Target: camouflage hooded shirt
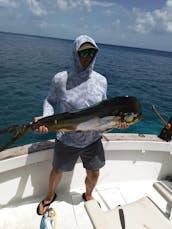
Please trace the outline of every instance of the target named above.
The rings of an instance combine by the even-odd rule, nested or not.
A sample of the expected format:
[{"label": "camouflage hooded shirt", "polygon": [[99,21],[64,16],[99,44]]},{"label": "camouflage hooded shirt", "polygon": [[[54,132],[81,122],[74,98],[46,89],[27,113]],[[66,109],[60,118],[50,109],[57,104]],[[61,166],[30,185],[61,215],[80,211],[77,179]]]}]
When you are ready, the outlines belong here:
[{"label": "camouflage hooded shirt", "polygon": [[[43,111],[43,117],[55,114],[54,113],[54,109],[57,103],[60,103],[60,112],[67,112],[76,111],[82,109],[106,99],[107,83],[106,78],[97,72],[93,70],[96,58],[96,54],[89,66],[84,70],[80,63],[78,54],[78,50],[81,45],[87,42],[91,43],[97,48],[98,48],[94,40],[86,35],[81,35],[74,41],[73,50],[73,69],[70,71],[65,71],[57,73],[52,80],[51,87],[49,93],[44,102]],[[70,132],[57,131],[56,138],[62,142],[67,145],[72,146],[79,148],[83,148],[99,139],[100,135],[98,131],[71,132]]]}]

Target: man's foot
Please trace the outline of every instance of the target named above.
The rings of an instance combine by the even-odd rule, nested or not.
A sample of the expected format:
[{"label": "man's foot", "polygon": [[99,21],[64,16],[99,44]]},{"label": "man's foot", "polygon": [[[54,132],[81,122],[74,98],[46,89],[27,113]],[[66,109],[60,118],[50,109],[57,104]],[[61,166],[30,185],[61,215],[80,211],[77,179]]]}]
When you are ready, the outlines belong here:
[{"label": "man's foot", "polygon": [[92,200],[94,198],[91,196],[86,196],[86,193],[83,193],[82,195],[82,199],[85,201]]},{"label": "man's foot", "polygon": [[[84,193],[82,194],[82,198],[84,201],[88,201],[93,199],[93,197],[92,196],[88,197],[86,197],[86,193]],[[100,209],[101,207],[101,206],[99,202],[97,200],[97,204],[98,202]]]},{"label": "man's foot", "polygon": [[42,200],[39,204],[37,208],[37,214],[40,215],[44,215],[46,211],[50,205],[50,204],[54,202],[57,196],[55,192],[54,196],[51,201],[48,202],[44,200]]}]

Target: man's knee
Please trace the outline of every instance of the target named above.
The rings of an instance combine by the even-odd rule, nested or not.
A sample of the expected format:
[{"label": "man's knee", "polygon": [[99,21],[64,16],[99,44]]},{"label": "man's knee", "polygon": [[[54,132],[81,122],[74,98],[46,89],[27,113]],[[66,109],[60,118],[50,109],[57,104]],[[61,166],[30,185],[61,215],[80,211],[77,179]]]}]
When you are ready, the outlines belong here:
[{"label": "man's knee", "polygon": [[62,175],[63,172],[58,169],[52,168],[51,173],[58,175]]},{"label": "man's knee", "polygon": [[92,180],[94,179],[98,179],[99,175],[99,170],[87,170],[87,177]]}]

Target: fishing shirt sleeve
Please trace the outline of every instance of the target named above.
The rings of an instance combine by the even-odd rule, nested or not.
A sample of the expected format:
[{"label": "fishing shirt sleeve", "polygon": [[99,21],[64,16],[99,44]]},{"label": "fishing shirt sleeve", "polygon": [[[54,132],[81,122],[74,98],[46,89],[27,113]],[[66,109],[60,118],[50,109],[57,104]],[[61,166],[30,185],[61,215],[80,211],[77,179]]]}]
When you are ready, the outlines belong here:
[{"label": "fishing shirt sleeve", "polygon": [[104,93],[102,97],[103,100],[107,99],[107,81],[105,77],[104,78],[105,81],[104,86]]},{"label": "fishing shirt sleeve", "polygon": [[54,114],[54,110],[59,100],[58,85],[59,85],[58,81],[55,76],[52,80],[51,86],[47,97],[45,99],[43,105],[43,117],[49,116]]}]

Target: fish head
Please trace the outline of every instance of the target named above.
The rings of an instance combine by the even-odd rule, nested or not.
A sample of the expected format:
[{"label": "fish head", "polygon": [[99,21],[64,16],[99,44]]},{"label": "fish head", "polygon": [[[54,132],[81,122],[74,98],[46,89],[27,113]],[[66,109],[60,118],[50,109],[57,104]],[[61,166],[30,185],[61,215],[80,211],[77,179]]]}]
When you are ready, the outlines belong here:
[{"label": "fish head", "polygon": [[120,97],[116,97],[111,99],[110,101],[109,108],[110,108],[109,110],[112,116],[117,117],[120,122],[125,122],[129,125],[133,124],[137,122],[141,119],[142,113],[141,105],[140,104],[136,97],[122,96]]},{"label": "fish head", "polygon": [[123,122],[123,121],[130,125],[135,123],[139,121],[141,118],[140,114],[134,113],[125,113],[127,114],[123,114],[121,117],[121,121]]},{"label": "fish head", "polygon": [[57,225],[56,220],[56,213],[54,209],[52,208],[48,208],[45,213],[42,217],[40,225],[40,229],[55,229],[56,227],[56,223]]},{"label": "fish head", "polygon": [[46,212],[45,211],[45,216],[51,218],[57,217],[56,216],[56,211],[52,208],[48,208]]}]

